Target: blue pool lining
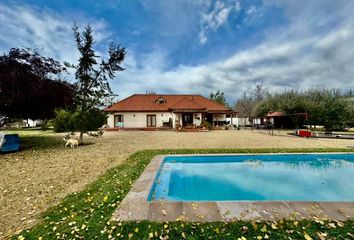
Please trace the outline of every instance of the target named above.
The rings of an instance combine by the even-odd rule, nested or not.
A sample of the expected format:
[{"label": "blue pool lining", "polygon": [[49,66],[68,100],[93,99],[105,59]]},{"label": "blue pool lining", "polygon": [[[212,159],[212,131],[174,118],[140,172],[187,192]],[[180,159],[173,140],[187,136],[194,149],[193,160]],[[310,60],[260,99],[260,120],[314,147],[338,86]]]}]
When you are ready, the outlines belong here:
[{"label": "blue pool lining", "polygon": [[[332,156],[331,161],[336,160],[332,158],[335,156],[334,158],[342,159],[346,156],[353,155],[354,153],[348,152],[344,152],[330,153],[322,152],[320,153],[269,153],[249,154],[245,153],[239,154],[192,154],[180,155],[182,154],[174,155],[168,155],[164,156],[163,160],[160,165],[156,174],[152,185],[150,189],[147,201],[157,201],[152,198],[155,190],[163,168],[165,163],[208,163],[235,162],[256,161],[258,160],[268,162],[283,162],[292,161],[295,159],[287,159],[286,156],[297,156],[302,159],[298,160],[304,162],[315,160],[312,158],[307,160],[306,158],[314,155],[318,155],[319,157],[328,155]],[[259,159],[246,159],[248,158],[261,158]],[[352,159],[348,161],[353,161]],[[302,158],[305,157],[305,159]]]}]

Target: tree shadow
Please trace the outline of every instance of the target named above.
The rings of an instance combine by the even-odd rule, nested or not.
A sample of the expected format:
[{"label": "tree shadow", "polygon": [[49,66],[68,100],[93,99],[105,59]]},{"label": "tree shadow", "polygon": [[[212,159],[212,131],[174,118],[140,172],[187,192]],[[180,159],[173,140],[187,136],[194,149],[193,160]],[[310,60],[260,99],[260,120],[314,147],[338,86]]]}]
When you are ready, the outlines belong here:
[{"label": "tree shadow", "polygon": [[65,142],[63,141],[61,136],[39,135],[20,135],[20,151],[29,150],[41,150],[57,148],[64,148],[65,144]]}]

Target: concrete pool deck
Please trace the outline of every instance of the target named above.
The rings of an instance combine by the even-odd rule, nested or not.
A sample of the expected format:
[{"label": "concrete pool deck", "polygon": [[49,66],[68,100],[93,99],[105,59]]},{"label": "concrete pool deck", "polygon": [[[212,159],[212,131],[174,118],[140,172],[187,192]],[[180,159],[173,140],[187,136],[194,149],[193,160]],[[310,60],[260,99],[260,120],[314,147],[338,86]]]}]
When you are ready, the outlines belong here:
[{"label": "concrete pool deck", "polygon": [[[147,201],[149,195],[159,169],[164,159],[165,155],[159,155],[154,157],[142,173],[113,215],[111,221],[139,221],[146,220],[159,222],[172,221],[207,222],[241,220],[248,221],[252,220],[269,221],[284,219],[293,220],[309,219],[310,220],[332,220],[343,221],[354,218],[354,202],[328,202],[276,201],[218,201],[208,202],[204,201],[200,202],[168,201]],[[225,155],[247,155],[245,154],[222,154]],[[196,156],[194,155],[182,155],[184,156]],[[219,155],[217,154],[205,154],[208,155]]]}]

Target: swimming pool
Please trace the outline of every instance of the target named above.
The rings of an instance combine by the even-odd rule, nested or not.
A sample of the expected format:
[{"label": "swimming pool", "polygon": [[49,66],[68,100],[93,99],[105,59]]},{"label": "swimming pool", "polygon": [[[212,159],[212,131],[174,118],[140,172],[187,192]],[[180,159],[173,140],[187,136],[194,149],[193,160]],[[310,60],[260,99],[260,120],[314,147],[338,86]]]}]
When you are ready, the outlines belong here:
[{"label": "swimming pool", "polygon": [[160,200],[175,201],[338,201],[354,201],[354,154],[266,154],[262,155],[242,155],[190,156],[166,156],[161,165],[148,197],[148,201]]}]

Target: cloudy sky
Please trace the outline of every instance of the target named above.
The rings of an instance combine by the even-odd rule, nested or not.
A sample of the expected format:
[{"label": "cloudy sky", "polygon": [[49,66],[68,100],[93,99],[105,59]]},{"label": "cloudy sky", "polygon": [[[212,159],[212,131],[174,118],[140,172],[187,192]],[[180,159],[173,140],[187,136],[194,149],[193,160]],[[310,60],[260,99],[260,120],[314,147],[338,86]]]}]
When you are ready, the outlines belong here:
[{"label": "cloudy sky", "polygon": [[350,0],[228,0],[222,1],[200,0],[88,0],[84,1],[64,0],[53,1],[41,0],[0,0],[0,52],[4,52],[13,47],[29,47],[39,49],[42,54],[62,61],[77,62],[78,56],[71,29],[75,21],[80,27],[90,23],[95,30],[96,49],[101,56],[105,56],[107,43],[114,40],[126,47],[128,52],[124,63],[125,71],[121,73],[111,83],[113,89],[120,99],[134,93],[143,93],[150,89],[160,93],[196,93],[207,95],[212,91],[219,90],[224,91],[229,102],[233,103],[243,92],[260,82],[272,91],[293,88],[304,89],[309,87],[320,86],[344,89],[354,88],[354,1]]}]

